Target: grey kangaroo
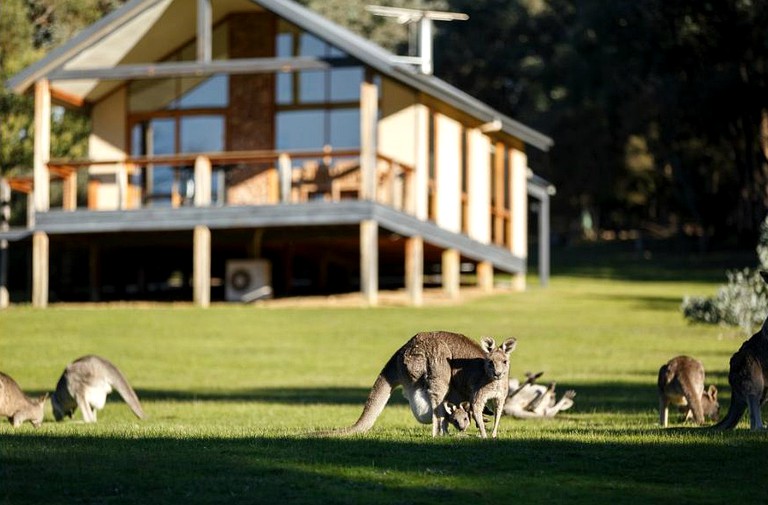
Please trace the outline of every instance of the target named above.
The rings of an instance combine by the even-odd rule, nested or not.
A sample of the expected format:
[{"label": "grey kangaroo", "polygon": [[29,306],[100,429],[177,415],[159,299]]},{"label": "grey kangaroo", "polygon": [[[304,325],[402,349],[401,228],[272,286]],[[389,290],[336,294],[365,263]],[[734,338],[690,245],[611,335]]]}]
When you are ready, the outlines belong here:
[{"label": "grey kangaroo", "polygon": [[79,358],[67,366],[57,384],[56,389],[51,398],[54,416],[58,422],[66,416],[71,418],[77,408],[81,409],[84,421],[89,423],[97,421],[97,411],[103,408],[106,402],[106,396],[115,388],[136,416],[141,419],[146,417],[136,394],[124,376],[116,366],[109,361],[93,354]]},{"label": "grey kangaroo", "polygon": [[674,358],[661,367],[658,374],[659,422],[662,427],[668,427],[668,411],[670,405],[679,406],[686,414],[685,421],[692,417],[695,423],[703,424],[706,419],[717,420],[719,416],[719,405],[717,399],[717,388],[712,384],[705,391],[705,372],[702,363],[698,360],[688,356],[682,355]]},{"label": "grey kangaroo", "polygon": [[32,398],[25,395],[17,383],[7,374],[0,372],[0,416],[6,416],[14,427],[22,426],[23,422],[28,421],[37,429],[41,424],[44,416],[44,406],[48,395],[46,394],[38,398]]},{"label": "grey kangaroo", "polygon": [[454,426],[460,432],[464,432],[471,423],[471,408],[469,402],[465,401],[457,405],[447,401],[442,405],[446,414],[446,418],[449,424]]},{"label": "grey kangaroo", "polygon": [[[486,402],[501,395],[506,396],[507,381],[509,366],[509,354],[515,349],[516,339],[510,338],[497,348],[493,339],[488,337],[483,338],[482,347],[464,335],[443,331],[417,333],[391,357],[380,373],[371,390],[361,415],[353,426],[332,432],[336,434],[348,434],[363,433],[369,430],[383,410],[395,388],[401,386],[415,418],[425,424],[432,423],[432,435],[445,434],[448,429],[442,404],[451,389],[454,398],[468,399],[483,437],[487,436],[482,421],[482,412]],[[501,409],[497,408],[493,435],[497,430]]]},{"label": "grey kangaroo", "polygon": [[[764,428],[761,415],[761,406],[765,402],[768,391],[768,319],[766,319],[759,331],[741,345],[740,349],[731,357],[728,378],[732,393],[731,400],[727,414],[720,422],[713,426],[713,429],[732,429],[738,424],[747,408],[749,408],[751,430],[760,430]],[[768,272],[761,271],[760,274],[764,282],[768,283]]]}]

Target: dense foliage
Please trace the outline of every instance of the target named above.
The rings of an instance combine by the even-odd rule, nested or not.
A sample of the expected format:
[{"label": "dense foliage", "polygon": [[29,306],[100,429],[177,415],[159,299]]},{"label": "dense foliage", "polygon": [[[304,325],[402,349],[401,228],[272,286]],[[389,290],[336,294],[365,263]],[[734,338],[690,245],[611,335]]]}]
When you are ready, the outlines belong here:
[{"label": "dense foliage", "polygon": [[[467,12],[471,18],[466,22],[436,23],[436,74],[507,114],[546,133],[556,141],[551,154],[530,152],[530,161],[536,170],[556,184],[559,196],[553,200],[553,229],[564,234],[580,227],[585,215],[597,230],[638,230],[658,236],[685,235],[696,237],[704,248],[713,240],[753,245],[766,210],[768,114],[768,3],[745,0],[722,2],[707,0],[620,2],[605,0],[423,0],[419,1],[391,0],[377,3]],[[0,78],[6,79],[125,0],[4,0],[0,6]],[[0,93],[0,171],[5,174],[28,170],[31,165],[31,105],[28,97],[18,97],[3,89]],[[393,19],[374,17],[365,10],[368,0],[301,0],[309,7],[390,49],[406,52],[408,30]],[[83,155],[87,120],[67,112],[55,118],[53,146],[54,155]]]}]

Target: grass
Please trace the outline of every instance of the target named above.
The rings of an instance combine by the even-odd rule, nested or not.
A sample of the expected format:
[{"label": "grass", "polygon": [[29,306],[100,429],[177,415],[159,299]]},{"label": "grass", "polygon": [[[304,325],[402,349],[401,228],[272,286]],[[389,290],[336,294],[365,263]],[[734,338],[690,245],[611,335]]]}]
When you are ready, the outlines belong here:
[{"label": "grass", "polygon": [[[83,354],[98,353],[116,362],[135,387],[150,418],[140,423],[114,393],[95,426],[72,421],[54,423],[49,408],[42,428],[0,426],[0,502],[5,503],[476,503],[499,502],[550,503],[709,503],[762,501],[768,436],[748,432],[746,420],[734,432],[716,433],[687,426],[664,430],[657,427],[655,380],[659,366],[677,354],[688,353],[703,361],[709,381],[720,386],[722,413],[728,405],[727,361],[745,338],[734,329],[688,325],[678,312],[682,296],[713,294],[716,285],[707,281],[625,279],[556,275],[547,290],[534,286],[527,293],[495,295],[455,306],[417,308],[279,308],[219,305],[205,311],[186,306],[92,308],[60,305],[42,311],[20,306],[0,313],[0,369],[14,377],[30,394],[51,390],[67,362]],[[542,380],[558,380],[558,390],[576,389],[576,406],[550,422],[503,419],[498,440],[480,440],[474,434],[431,439],[428,426],[417,424],[397,392],[371,432],[351,438],[314,438],[313,430],[352,424],[359,414],[369,389],[382,365],[413,333],[430,329],[447,329],[471,335],[516,336],[519,344],[512,356],[511,375],[521,377],[525,371],[546,371]]]}]

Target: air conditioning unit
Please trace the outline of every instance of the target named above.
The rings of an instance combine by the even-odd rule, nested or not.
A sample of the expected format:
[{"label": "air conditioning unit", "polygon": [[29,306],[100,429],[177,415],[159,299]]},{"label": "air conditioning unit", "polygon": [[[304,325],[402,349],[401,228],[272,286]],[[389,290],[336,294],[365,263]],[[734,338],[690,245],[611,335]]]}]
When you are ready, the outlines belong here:
[{"label": "air conditioning unit", "polygon": [[247,259],[245,260],[228,260],[226,264],[225,299],[229,301],[250,302],[266,298],[271,298],[272,294],[271,279],[271,265],[269,261],[264,259]]}]

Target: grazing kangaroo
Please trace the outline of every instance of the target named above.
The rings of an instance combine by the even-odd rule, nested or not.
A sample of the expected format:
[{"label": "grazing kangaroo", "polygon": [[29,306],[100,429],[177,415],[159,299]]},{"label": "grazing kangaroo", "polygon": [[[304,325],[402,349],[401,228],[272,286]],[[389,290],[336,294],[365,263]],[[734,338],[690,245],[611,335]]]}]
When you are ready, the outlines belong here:
[{"label": "grazing kangaroo", "polygon": [[[751,430],[760,430],[764,428],[761,413],[761,405],[765,402],[768,391],[768,319],[766,319],[760,330],[742,344],[740,348],[731,358],[728,378],[732,393],[731,400],[727,414],[720,422],[713,426],[713,429],[733,429],[741,419],[746,409],[749,408]],[[760,274],[764,282],[768,283],[768,272],[761,271]]]},{"label": "grazing kangaroo", "polygon": [[[386,405],[394,388],[401,386],[415,418],[425,424],[432,422],[432,436],[446,433],[445,413],[441,405],[451,389],[453,396],[469,400],[476,420],[480,417],[481,436],[486,436],[482,420],[482,412],[485,404],[496,392],[492,387],[499,382],[503,385],[503,393],[506,397],[506,383],[509,366],[508,359],[516,344],[515,338],[509,338],[498,348],[494,349],[495,341],[488,337],[483,338],[483,347],[461,334],[442,331],[417,333],[393,355],[381,371],[370,392],[361,415],[353,426],[334,431],[335,434],[347,434],[364,433],[372,427]],[[495,436],[498,421],[493,431]]]},{"label": "grazing kangaroo", "polygon": [[707,418],[716,421],[719,416],[719,405],[717,401],[717,388],[712,384],[705,391],[705,374],[703,365],[700,361],[689,356],[681,355],[672,359],[660,368],[658,375],[659,421],[662,427],[668,427],[668,410],[669,405],[679,406],[681,411],[686,414],[685,420],[693,419],[696,424],[703,424]]},{"label": "grazing kangaroo", "polygon": [[104,408],[107,395],[115,388],[137,417],[143,419],[145,415],[136,394],[124,376],[116,366],[104,358],[92,355],[79,358],[67,366],[57,384],[56,389],[51,398],[54,415],[58,422],[66,416],[71,417],[78,406],[82,411],[84,421],[89,423],[97,421],[96,411]]},{"label": "grazing kangaroo", "polygon": [[504,404],[503,413],[521,419],[551,418],[560,412],[571,408],[574,404],[573,399],[576,395],[575,391],[571,390],[566,391],[559,401],[556,402],[555,381],[546,386],[534,384],[535,379],[541,376],[543,372],[534,375],[526,374],[528,378],[521,387],[516,379],[509,380],[509,394]]},{"label": "grazing kangaroo", "polygon": [[41,425],[44,415],[44,406],[48,395],[46,394],[38,398],[32,398],[25,395],[17,383],[7,374],[0,372],[0,416],[6,416],[14,427],[20,427],[25,421],[29,421],[36,429]]}]

